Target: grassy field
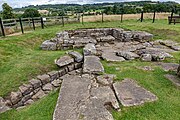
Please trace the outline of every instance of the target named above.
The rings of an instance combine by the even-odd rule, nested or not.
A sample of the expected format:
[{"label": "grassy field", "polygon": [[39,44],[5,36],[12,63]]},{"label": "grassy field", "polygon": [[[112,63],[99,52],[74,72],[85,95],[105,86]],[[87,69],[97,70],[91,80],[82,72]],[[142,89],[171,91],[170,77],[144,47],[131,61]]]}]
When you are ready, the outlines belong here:
[{"label": "grassy field", "polygon": [[[89,22],[102,21],[102,15],[93,15],[91,16],[84,16],[84,20],[85,22]],[[129,20],[133,19],[136,20],[140,19],[141,15],[142,14],[124,14],[123,16],[123,20]],[[116,21],[121,19],[121,15],[104,15],[104,21]],[[169,18],[167,17],[170,16],[171,13],[156,13],[156,19],[158,20],[165,19]],[[144,13],[144,20],[148,20],[153,18],[153,14],[155,13]]]},{"label": "grassy field", "polygon": [[[134,20],[127,20],[122,23],[118,21],[99,23],[98,22],[92,23],[85,23],[84,25],[76,23],[77,24],[69,24],[64,27],[60,26],[51,26],[45,29],[39,29],[33,32],[18,36],[13,36],[4,38],[0,38],[0,96],[5,96],[14,90],[17,90],[20,85],[24,83],[38,75],[49,71],[58,69],[54,64],[54,59],[66,53],[64,51],[43,51],[39,49],[40,44],[45,40],[54,37],[58,31],[73,29],[84,28],[111,27],[118,27],[123,28],[127,30],[141,30],[149,32],[153,34],[155,40],[160,39],[168,39],[180,42],[180,24],[174,25],[168,25],[167,20],[159,20],[152,24],[151,21],[145,20],[147,21],[141,23]],[[103,60],[103,64],[107,73],[112,73],[117,75],[119,81],[127,77],[132,78],[138,81],[138,83],[158,96],[159,100],[154,103],[148,103],[142,106],[129,108],[123,107],[121,112],[113,112],[114,118],[118,120],[179,120],[180,116],[180,91],[173,86],[171,82],[170,82],[162,76],[167,73],[155,66],[151,63],[142,62],[138,61],[130,61],[119,63],[108,63]],[[0,115],[0,120],[51,120],[53,111],[57,100],[58,92],[52,92],[50,95],[28,107],[25,108],[18,111],[14,110],[9,111]],[[148,64],[156,69],[153,71],[143,71],[136,68],[136,66],[143,66]],[[164,62],[175,62],[177,63],[180,58],[180,51],[174,54],[174,59],[168,59]],[[118,66],[121,70],[115,70]]]}]

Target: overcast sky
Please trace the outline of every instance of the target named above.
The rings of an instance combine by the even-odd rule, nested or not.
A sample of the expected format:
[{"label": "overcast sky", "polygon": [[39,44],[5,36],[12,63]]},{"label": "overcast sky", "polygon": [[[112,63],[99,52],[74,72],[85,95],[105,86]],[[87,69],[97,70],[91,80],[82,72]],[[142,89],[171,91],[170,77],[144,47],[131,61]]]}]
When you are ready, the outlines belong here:
[{"label": "overcast sky", "polygon": [[[68,3],[71,4],[69,3],[84,4],[100,3],[107,2],[116,2],[131,1],[141,1],[139,0],[0,0],[0,5],[1,5],[6,2],[7,3],[12,7],[14,8],[26,6],[31,5],[35,5],[50,4],[64,4]],[[180,3],[180,0],[159,0],[162,1],[174,1]],[[158,1],[156,0],[151,0],[154,1]],[[0,8],[1,10],[1,6]]]}]

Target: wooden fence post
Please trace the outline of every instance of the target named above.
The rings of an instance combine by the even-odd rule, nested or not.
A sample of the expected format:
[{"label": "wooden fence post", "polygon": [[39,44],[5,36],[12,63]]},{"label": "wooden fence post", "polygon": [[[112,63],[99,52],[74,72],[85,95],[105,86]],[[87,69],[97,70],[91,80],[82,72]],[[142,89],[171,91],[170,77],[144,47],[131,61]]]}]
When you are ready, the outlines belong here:
[{"label": "wooden fence post", "polygon": [[84,17],[84,13],[83,11],[82,18],[82,23],[84,26],[84,20],[83,15]]},{"label": "wooden fence post", "polygon": [[43,30],[44,28],[43,18],[41,16],[40,20],[41,18],[41,26]]},{"label": "wooden fence post", "polygon": [[172,22],[172,19],[174,11],[172,8],[171,16],[171,20],[170,18],[169,24],[173,23]]},{"label": "wooden fence post", "polygon": [[24,34],[24,32],[22,22],[21,18],[19,18],[19,20],[21,28],[22,34]]},{"label": "wooden fence post", "polygon": [[64,17],[62,15],[62,24],[64,28]]},{"label": "wooden fence post", "polygon": [[153,24],[155,22],[155,18],[156,12],[154,10],[153,19]]},{"label": "wooden fence post", "polygon": [[2,34],[5,38],[4,26],[3,25],[2,18],[0,18],[0,22]]},{"label": "wooden fence post", "polygon": [[141,23],[143,20],[143,10],[141,13]]},{"label": "wooden fence post", "polygon": [[121,24],[123,21],[123,13],[121,13]]},{"label": "wooden fence post", "polygon": [[35,26],[34,19],[32,16],[32,20],[33,28],[35,31]]},{"label": "wooden fence post", "polygon": [[104,15],[102,11],[102,24],[104,21]]}]

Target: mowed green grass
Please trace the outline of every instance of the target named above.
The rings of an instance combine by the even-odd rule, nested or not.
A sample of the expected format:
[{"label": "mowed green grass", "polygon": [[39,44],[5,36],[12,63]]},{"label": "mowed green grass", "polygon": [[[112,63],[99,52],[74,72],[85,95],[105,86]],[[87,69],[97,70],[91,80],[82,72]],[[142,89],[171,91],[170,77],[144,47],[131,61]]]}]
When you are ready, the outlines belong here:
[{"label": "mowed green grass", "polygon": [[[118,21],[110,22],[98,23],[85,23],[84,25],[76,23],[77,24],[69,24],[64,27],[59,25],[55,26],[50,26],[44,29],[38,29],[33,32],[18,36],[8,37],[4,38],[0,38],[0,80],[0,96],[5,96],[9,94],[12,90],[17,90],[19,86],[38,75],[49,71],[58,69],[54,64],[54,59],[65,54],[66,51],[42,51],[39,47],[44,40],[49,39],[55,36],[58,31],[74,29],[83,28],[113,27],[123,28],[127,30],[141,30],[149,32],[154,34],[154,40],[161,39],[168,39],[180,42],[180,24],[174,25],[168,25],[166,20],[160,20],[153,24],[148,20],[141,23],[134,20],[128,20],[121,23]],[[158,96],[159,100],[153,103],[148,103],[142,106],[138,107],[122,108],[122,112],[113,112],[114,118],[118,120],[157,120],[161,119],[162,120],[168,119],[178,120],[180,117],[180,104],[179,100],[180,98],[180,94],[179,90],[174,87],[171,82],[170,82],[162,76],[167,73],[160,69],[155,67],[155,71],[143,71],[136,68],[136,66],[143,65],[149,65],[154,66],[150,63],[143,63],[139,61],[130,61],[119,63],[108,63],[104,61],[103,64],[107,73],[112,73],[118,75],[117,79],[121,80],[124,78],[131,78],[135,79],[138,83]],[[1,114],[0,115],[0,120],[42,120],[51,120],[53,111],[57,100],[58,92],[55,92],[41,100],[28,107],[18,111],[14,110]],[[176,52],[173,59],[168,59],[164,62],[175,62],[177,63],[180,58],[180,52]],[[119,67],[120,69],[118,72],[115,67]]]}]

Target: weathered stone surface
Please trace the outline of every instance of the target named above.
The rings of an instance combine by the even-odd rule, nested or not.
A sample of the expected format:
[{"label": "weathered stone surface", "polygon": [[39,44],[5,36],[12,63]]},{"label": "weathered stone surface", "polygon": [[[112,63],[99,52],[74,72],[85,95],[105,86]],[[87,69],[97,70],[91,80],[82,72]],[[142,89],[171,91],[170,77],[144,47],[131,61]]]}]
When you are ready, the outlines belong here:
[{"label": "weathered stone surface", "polygon": [[69,39],[69,35],[67,31],[64,31],[56,34],[57,38]]},{"label": "weathered stone surface", "polygon": [[49,83],[50,81],[50,76],[46,74],[42,75],[38,75],[37,78],[41,81],[43,85]]},{"label": "weathered stone surface", "polygon": [[65,69],[61,69],[60,71],[59,69],[59,77],[60,77],[66,74],[67,73]]},{"label": "weathered stone surface", "polygon": [[120,29],[116,28],[118,29],[113,29],[113,37],[115,37],[118,41],[122,41],[122,34],[124,30],[122,29]]},{"label": "weathered stone surface", "polygon": [[35,102],[31,99],[30,99],[24,103],[25,107],[26,105],[30,105]]},{"label": "weathered stone surface", "polygon": [[47,73],[50,77],[51,82],[52,81],[59,78],[59,72],[57,71],[52,71]]},{"label": "weathered stone surface", "polygon": [[6,106],[5,100],[1,97],[0,98],[0,113],[6,112],[7,111],[11,109],[10,107]]},{"label": "weathered stone surface", "polygon": [[113,81],[116,77],[116,75],[110,74],[105,74],[97,77],[97,81],[99,84],[106,85],[112,85],[113,83]]},{"label": "weathered stone surface", "polygon": [[160,62],[155,64],[158,65],[162,67],[164,71],[175,71],[176,72],[178,68],[179,65],[175,63],[166,63]]},{"label": "weathered stone surface", "polygon": [[43,42],[41,46],[40,46],[42,50],[56,50],[57,48],[56,47],[56,43],[49,41],[51,40],[47,40]]},{"label": "weathered stone surface", "polygon": [[133,40],[139,41],[143,42],[141,41],[147,41],[152,39],[153,37],[153,35],[149,33],[142,31],[132,31],[133,36]]},{"label": "weathered stone surface", "polygon": [[67,66],[68,70],[68,72],[70,72],[74,70],[75,68],[74,64],[71,64]]},{"label": "weathered stone surface", "polygon": [[70,38],[73,39],[75,43],[73,44],[77,45],[80,44],[84,44],[84,45],[89,43],[96,44],[98,42],[96,40],[90,37],[84,37],[82,38],[79,37],[75,38]]},{"label": "weathered stone surface", "polygon": [[176,46],[177,44],[177,43],[171,40],[159,40],[159,43],[168,47]]},{"label": "weathered stone surface", "polygon": [[62,81],[63,80],[57,79],[55,80],[51,83],[54,87],[59,87],[61,85]]},{"label": "weathered stone surface", "polygon": [[101,63],[99,58],[96,56],[85,56],[84,58],[83,73],[98,74],[100,74],[104,72],[104,68]]},{"label": "weathered stone surface", "polygon": [[125,59],[123,57],[117,56],[115,52],[111,50],[104,50],[102,53],[102,58],[107,61],[110,62],[118,62],[125,61]]},{"label": "weathered stone surface", "polygon": [[11,92],[10,97],[10,101],[11,99],[12,104],[16,104],[17,103],[20,101],[22,97],[22,93],[19,91],[15,92]]},{"label": "weathered stone surface", "polygon": [[115,109],[119,109],[119,106],[115,96],[113,92],[110,88],[106,86],[107,87],[92,88],[91,95],[92,97],[88,100],[90,101],[85,102],[81,107],[80,105],[80,113],[79,113],[83,120],[114,120],[112,115],[111,114],[107,109],[109,106],[114,108]]},{"label": "weathered stone surface", "polygon": [[13,108],[16,108],[21,107],[25,104],[21,101],[20,100],[17,104],[13,105]]},{"label": "weathered stone surface", "polygon": [[176,51],[180,51],[180,45],[178,46],[171,46],[171,50],[172,49]]},{"label": "weathered stone surface", "polygon": [[164,75],[167,79],[171,81],[179,90],[180,88],[180,78],[178,76],[174,75],[167,74],[165,75]]},{"label": "weathered stone surface", "polygon": [[82,62],[83,58],[83,57],[80,53],[75,51],[72,51],[68,53],[70,55],[74,58],[75,62]]},{"label": "weathered stone surface", "polygon": [[151,48],[147,49],[143,49],[138,51],[138,52],[139,55],[144,54],[151,54],[153,62],[154,61],[160,61],[165,59],[166,58],[172,58],[173,56],[168,53],[161,51],[153,49],[149,49]]},{"label": "weathered stone surface", "polygon": [[36,100],[41,98],[45,96],[46,96],[46,95],[42,89],[40,90],[33,96],[32,97],[33,100]]},{"label": "weathered stone surface", "polygon": [[36,89],[42,86],[42,85],[41,81],[36,79],[33,79],[28,82],[33,86],[33,89]]},{"label": "weathered stone surface", "polygon": [[54,88],[52,84],[51,83],[47,83],[49,84],[44,85],[42,89],[45,91],[52,91]]},{"label": "weathered stone surface", "polygon": [[96,55],[97,52],[96,49],[95,45],[91,43],[90,43],[86,45],[83,49],[84,56],[92,55]]},{"label": "weathered stone surface", "polygon": [[82,63],[75,63],[74,65],[75,69],[83,68],[82,67]]},{"label": "weathered stone surface", "polygon": [[23,85],[19,87],[20,92],[24,95],[26,95],[32,92],[33,90],[33,86],[29,84],[23,84]]},{"label": "weathered stone surface", "polygon": [[132,60],[140,57],[138,56],[140,55],[136,55],[138,54],[131,52],[122,51],[115,53],[119,56],[123,57],[128,60]]},{"label": "weathered stone surface", "polygon": [[24,103],[30,99],[31,99],[31,95],[29,94],[24,96],[23,97],[21,100],[23,104]]},{"label": "weathered stone surface", "polygon": [[153,94],[145,89],[141,87],[134,81],[130,79],[126,79],[121,82],[117,82],[113,84],[113,86],[115,90],[117,96],[119,100],[123,106],[129,106],[140,105],[146,102],[154,101],[157,100],[157,97]]},{"label": "weathered stone surface", "polygon": [[61,67],[65,66],[74,62],[74,59],[71,57],[67,55],[65,56],[58,58],[60,59],[55,60],[55,64],[59,66],[60,67]]},{"label": "weathered stone surface", "polygon": [[78,108],[81,101],[85,101],[90,95],[89,96],[89,91],[88,87],[90,86],[91,82],[92,81],[86,78],[82,78],[78,76],[69,76],[65,78],[64,79],[61,88],[59,96],[56,107],[53,117],[53,120],[76,120],[80,117],[78,115],[79,113]]},{"label": "weathered stone surface", "polygon": [[80,119],[87,120],[95,120],[93,119],[101,120],[105,120],[103,119],[109,120],[113,120],[113,118],[110,112],[106,109],[106,105],[110,105],[115,109],[119,109],[119,105],[113,92],[108,86],[104,87],[96,88],[91,88],[91,81],[90,77],[83,77],[71,75],[72,76],[68,76],[64,77],[59,96],[56,108],[53,116],[53,120],[76,120]]},{"label": "weathered stone surface", "polygon": [[145,61],[148,62],[152,61],[152,57],[151,54],[142,54],[141,57],[141,61]]},{"label": "weathered stone surface", "polygon": [[103,36],[96,39],[100,42],[111,42],[115,40],[115,38],[113,36],[109,35],[107,36]]}]

